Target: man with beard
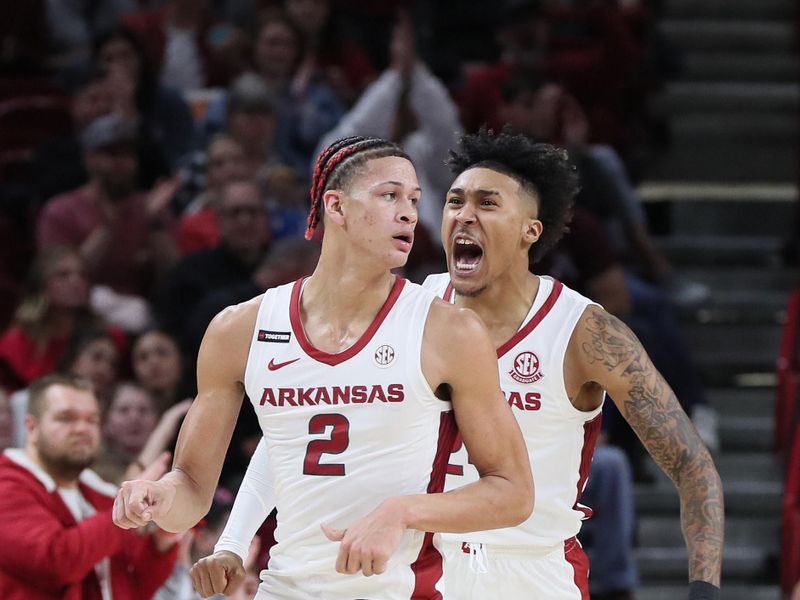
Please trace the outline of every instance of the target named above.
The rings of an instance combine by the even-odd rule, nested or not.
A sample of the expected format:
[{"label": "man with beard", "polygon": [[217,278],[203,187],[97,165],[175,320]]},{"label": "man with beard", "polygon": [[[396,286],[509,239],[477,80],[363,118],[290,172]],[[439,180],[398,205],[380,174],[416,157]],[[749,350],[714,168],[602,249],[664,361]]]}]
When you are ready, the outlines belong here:
[{"label": "man with beard", "polygon": [[97,457],[100,441],[100,407],[87,380],[63,375],[50,375],[32,385],[26,421],[27,441],[25,450],[7,449],[0,459],[0,516],[5,524],[0,529],[0,588],[4,600],[141,600],[151,597],[170,575],[177,556],[175,537],[164,532],[124,531],[112,525],[111,510],[116,489],[87,468]]},{"label": "man with beard", "polygon": [[147,295],[157,275],[163,273],[177,258],[168,206],[179,185],[179,180],[173,178],[156,185],[149,194],[143,194],[136,189],[138,162],[136,147],[136,124],[117,114],[98,117],[84,131],[81,139],[89,180],[86,185],[51,199],[44,207],[37,223],[37,243],[40,248],[56,245],[76,247],[86,262],[91,280],[95,283],[105,285],[119,293],[141,296]]}]

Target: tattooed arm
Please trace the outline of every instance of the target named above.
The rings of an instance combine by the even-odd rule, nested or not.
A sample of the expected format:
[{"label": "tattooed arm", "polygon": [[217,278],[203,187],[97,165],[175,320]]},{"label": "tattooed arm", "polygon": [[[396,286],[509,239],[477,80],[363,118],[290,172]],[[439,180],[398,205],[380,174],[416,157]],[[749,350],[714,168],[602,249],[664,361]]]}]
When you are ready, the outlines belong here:
[{"label": "tattooed arm", "polygon": [[679,404],[674,393],[657,370],[634,334],[618,319],[596,306],[591,306],[583,313],[570,342],[566,372],[571,380],[578,376],[580,383],[595,382],[606,390],[659,466],[675,483],[680,496],[682,529],[689,553],[689,581],[705,581],[719,587],[722,556],[724,515],[722,485],[711,457],[688,417]]}]

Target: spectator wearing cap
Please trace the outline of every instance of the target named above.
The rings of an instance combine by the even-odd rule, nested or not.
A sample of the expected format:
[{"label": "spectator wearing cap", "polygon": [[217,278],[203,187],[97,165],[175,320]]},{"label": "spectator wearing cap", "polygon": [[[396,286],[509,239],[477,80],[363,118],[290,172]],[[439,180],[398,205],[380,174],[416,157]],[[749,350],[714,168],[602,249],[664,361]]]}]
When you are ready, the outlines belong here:
[{"label": "spectator wearing cap", "polygon": [[179,182],[174,178],[158,184],[146,195],[136,190],[138,162],[136,153],[137,125],[114,113],[94,120],[84,131],[81,140],[89,180],[87,184],[50,200],[41,212],[37,225],[37,244],[41,248],[57,245],[75,247],[85,262],[90,280],[119,294],[146,296],[160,274],[170,266],[177,255],[172,235],[168,204]]}]

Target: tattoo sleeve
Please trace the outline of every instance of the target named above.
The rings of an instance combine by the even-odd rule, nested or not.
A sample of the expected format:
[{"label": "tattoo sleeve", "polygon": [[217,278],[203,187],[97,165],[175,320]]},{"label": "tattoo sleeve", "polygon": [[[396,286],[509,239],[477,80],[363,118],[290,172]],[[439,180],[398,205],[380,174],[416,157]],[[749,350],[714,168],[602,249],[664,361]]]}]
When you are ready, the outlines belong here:
[{"label": "tattoo sleeve", "polygon": [[682,531],[689,551],[689,579],[709,582],[719,587],[723,545],[724,509],[721,481],[709,453],[672,391],[647,355],[639,341],[626,325],[601,309],[593,307],[584,319],[585,330],[581,334],[582,359],[612,397],[626,419],[659,466],[675,482],[680,498]]}]

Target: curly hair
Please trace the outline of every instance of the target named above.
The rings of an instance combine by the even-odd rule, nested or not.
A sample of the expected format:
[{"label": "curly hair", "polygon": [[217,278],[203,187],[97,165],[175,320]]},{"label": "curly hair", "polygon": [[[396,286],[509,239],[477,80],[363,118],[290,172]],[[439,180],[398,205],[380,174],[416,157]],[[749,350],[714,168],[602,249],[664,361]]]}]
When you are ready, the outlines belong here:
[{"label": "curly hair", "polygon": [[523,135],[513,135],[507,132],[496,134],[493,130],[482,129],[476,134],[462,136],[457,150],[451,150],[448,164],[455,176],[472,167],[483,167],[500,172],[511,177],[536,199],[538,207],[538,217],[543,226],[543,231],[538,241],[530,249],[532,261],[537,261],[556,244],[567,230],[567,225],[571,218],[574,199],[579,189],[578,176],[575,167],[571,164],[566,150],[547,144],[535,142]]}]

